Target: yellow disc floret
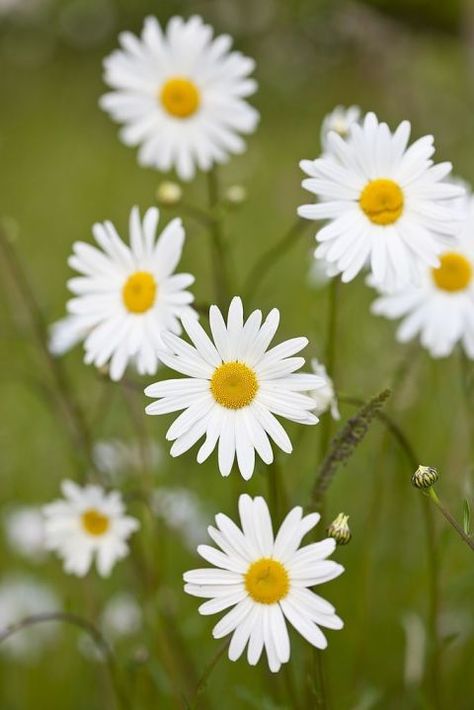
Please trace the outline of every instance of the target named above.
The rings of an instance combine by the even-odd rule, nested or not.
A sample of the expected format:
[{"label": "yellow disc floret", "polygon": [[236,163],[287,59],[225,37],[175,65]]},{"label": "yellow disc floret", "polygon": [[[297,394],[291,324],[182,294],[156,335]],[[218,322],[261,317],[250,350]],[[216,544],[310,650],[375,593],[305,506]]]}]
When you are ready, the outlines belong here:
[{"label": "yellow disc floret", "polygon": [[367,183],[360,196],[359,201],[360,207],[370,220],[375,224],[384,226],[392,224],[397,221],[403,212],[404,202],[403,192],[397,183],[389,179],[382,178],[373,180]]},{"label": "yellow disc floret", "polygon": [[132,313],[144,313],[152,307],[156,299],[157,285],[154,277],[151,273],[143,271],[139,271],[130,276],[123,287],[122,294],[124,304],[128,311]]},{"label": "yellow disc floret", "polygon": [[185,77],[177,76],[167,80],[162,87],[159,93],[159,98],[164,109],[173,117],[182,119],[191,117],[199,108],[201,100],[199,90],[193,82]]},{"label": "yellow disc floret", "polygon": [[251,564],[244,578],[245,588],[252,599],[256,602],[263,604],[272,604],[276,603],[282,599],[288,594],[289,588],[289,576],[283,564],[276,560],[271,558],[261,558]]},{"label": "yellow disc floret", "polygon": [[81,522],[84,530],[89,534],[93,536],[100,536],[106,533],[109,528],[110,523],[108,517],[96,509],[90,508],[83,512],[81,516]]},{"label": "yellow disc floret", "polygon": [[464,290],[470,283],[472,276],[472,265],[465,256],[455,252],[446,252],[440,256],[440,267],[432,269],[432,276],[435,283],[438,288],[446,291],[453,292]]},{"label": "yellow disc floret", "polygon": [[258,382],[255,372],[245,364],[237,361],[226,362],[217,367],[212,376],[210,383],[211,392],[217,403],[229,409],[239,409],[249,405],[255,397],[258,390]]}]

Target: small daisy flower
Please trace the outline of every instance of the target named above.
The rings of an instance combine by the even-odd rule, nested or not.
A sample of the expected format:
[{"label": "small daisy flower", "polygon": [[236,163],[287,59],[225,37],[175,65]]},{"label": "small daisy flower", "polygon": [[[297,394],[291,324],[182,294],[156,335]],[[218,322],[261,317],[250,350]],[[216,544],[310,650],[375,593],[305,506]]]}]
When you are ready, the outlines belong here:
[{"label": "small daisy flower", "polygon": [[209,318],[213,341],[209,338],[196,319],[185,317],[181,320],[192,345],[170,333],[163,333],[163,340],[168,350],[160,353],[160,359],[171,368],[185,375],[185,378],[166,380],[151,385],[145,391],[146,396],[159,399],[145,408],[148,414],[157,415],[184,410],[168,430],[166,439],[174,441],[170,455],[177,456],[188,450],[204,435],[205,439],[197,455],[198,464],[204,462],[218,445],[218,466],[223,477],[229,475],[235,458],[243,478],[249,479],[255,469],[255,450],[266,464],[272,463],[273,455],[270,439],[286,453],[291,453],[292,447],[289,437],[275,415],[303,424],[315,424],[319,421],[311,411],[315,406],[314,400],[305,393],[324,385],[322,378],[308,374],[293,374],[304,365],[304,358],[293,356],[308,344],[305,337],[288,340],[268,350],[279,324],[279,310],[273,309],[262,324],[262,312],[256,309],[244,323],[242,300],[235,296],[230,305],[226,324],[217,306],[211,306]]},{"label": "small daisy flower", "polygon": [[299,164],[308,177],[301,184],[320,199],[319,203],[300,206],[297,213],[303,218],[329,221],[316,235],[318,245],[314,255],[334,265],[344,282],[349,282],[367,265],[378,288],[391,291],[420,282],[424,268],[439,266],[439,255],[458,233],[461,217],[451,198],[463,194],[463,188],[444,181],[451,169],[451,163],[434,164],[430,157],[434,154],[433,137],[426,136],[407,147],[410,134],[410,123],[404,120],[392,135],[386,123],[379,123],[374,113],[368,113],[361,126],[354,122],[350,128],[350,140],[344,141],[336,132],[330,132],[327,139],[330,153],[314,161],[304,160]]},{"label": "small daisy flower", "polygon": [[213,30],[197,15],[187,20],[177,17],[171,18],[164,32],[154,17],[146,18],[140,39],[126,31],[119,36],[122,49],[113,52],[104,62],[105,81],[114,91],[103,96],[99,105],[116,121],[124,125],[120,135],[126,145],[139,146],[138,160],[141,165],[168,171],[174,168],[181,179],[188,180],[194,176],[196,167],[206,172],[216,163],[224,163],[230,154],[242,153],[245,149],[245,143],[240,134],[249,134],[255,130],[260,114],[244,100],[256,91],[256,82],[248,76],[254,70],[254,61],[231,49],[232,41],[228,34],[213,38]]},{"label": "small daisy flower", "polygon": [[474,360],[474,239],[473,235],[474,221],[474,197],[470,196],[468,200],[467,218],[458,243],[441,253],[439,267],[426,269],[420,288],[407,288],[393,294],[383,295],[372,304],[372,313],[393,319],[403,318],[396,335],[398,341],[407,342],[419,335],[422,346],[427,349],[433,358],[447,357],[452,353],[457,343],[461,343],[467,356]]},{"label": "small daisy flower", "polygon": [[93,234],[100,249],[83,242],[76,242],[68,264],[82,275],[69,280],[68,287],[77,296],[68,302],[70,317],[53,337],[54,349],[58,352],[66,349],[66,344],[84,336],[85,362],[102,368],[109,362],[109,373],[112,380],[120,380],[128,363],[132,361],[140,374],[155,374],[158,366],[157,349],[162,347],[161,335],[164,330],[181,333],[179,318],[184,314],[196,315],[189,304],[194,300],[192,294],[185,289],[195,281],[193,275],[173,273],[181,257],[185,236],[181,219],[174,219],[165,228],[157,240],[155,235],[159,219],[159,210],[150,207],[141,222],[138,208],[133,207],[130,217],[130,246],[126,245],[120,238],[111,222],[98,223],[93,226]]},{"label": "small daisy flower", "polygon": [[208,527],[209,535],[220,549],[206,545],[199,545],[198,553],[214,567],[193,570],[184,573],[185,591],[194,596],[209,599],[198,608],[202,615],[214,614],[232,607],[212,630],[215,639],[232,634],[228,653],[230,661],[238,660],[248,644],[247,657],[249,664],[256,665],[265,647],[270,671],[275,672],[290,659],[290,643],[286,620],[312,645],[320,649],[327,648],[327,640],[320,627],[340,629],[344,626],[332,605],[308,588],[333,580],[345,570],[340,564],[326,559],[335,550],[336,542],[330,538],[301,547],[302,538],[318,523],[320,516],[316,512],[305,516],[301,507],[295,507],[288,514],[274,538],[271,518],[265,500],[261,497],[252,498],[244,494],[239,497],[240,528],[224,514],[216,515],[216,527]]},{"label": "small daisy flower", "polygon": [[108,601],[101,615],[101,626],[104,630],[107,637],[116,640],[134,635],[139,631],[143,621],[142,609],[132,594],[125,592],[119,592],[112,596]]},{"label": "small daisy flower", "polygon": [[347,108],[338,104],[330,113],[325,116],[321,126],[321,144],[324,152],[328,152],[330,149],[329,147],[328,136],[331,131],[337,133],[341,138],[346,139],[350,136],[350,131],[352,124],[359,122],[361,112],[359,107],[354,105]]},{"label": "small daisy flower", "polygon": [[335,420],[339,420],[340,416],[336,394],[335,393],[333,381],[328,374],[325,366],[314,357],[311,361],[311,365],[314,373],[324,380],[324,385],[309,394],[314,398],[316,405],[314,412],[318,417],[330,409],[331,416]]},{"label": "small daisy flower", "polygon": [[71,481],[64,481],[61,486],[64,498],[43,507],[45,518],[45,542],[47,549],[55,551],[63,560],[65,572],[84,577],[95,559],[97,570],[102,577],[109,576],[115,563],[129,554],[127,541],[131,534],[139,528],[139,522],[134,518],[126,516],[121,494],[115,490],[107,494],[100,486],[92,485],[81,487]]}]

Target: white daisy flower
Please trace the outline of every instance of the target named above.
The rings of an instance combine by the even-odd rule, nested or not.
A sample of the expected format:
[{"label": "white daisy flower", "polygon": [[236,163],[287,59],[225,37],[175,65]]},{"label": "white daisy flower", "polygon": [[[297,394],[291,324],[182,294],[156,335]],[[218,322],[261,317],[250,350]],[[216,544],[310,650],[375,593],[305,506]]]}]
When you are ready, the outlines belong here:
[{"label": "white daisy flower", "polygon": [[142,610],[136,599],[132,594],[125,592],[118,592],[109,599],[101,615],[101,626],[104,630],[107,637],[116,640],[120,638],[131,636],[138,632],[142,624],[143,618]]},{"label": "white daisy flower", "polygon": [[7,540],[11,549],[18,554],[27,559],[33,562],[40,562],[44,557],[45,553],[44,530],[44,518],[40,507],[34,506],[18,506],[9,509],[5,514],[4,523]]},{"label": "white daisy flower", "polygon": [[[76,242],[68,264],[82,275],[69,280],[68,287],[77,296],[68,302],[68,310],[74,320],[69,322],[71,339],[81,332],[85,334],[85,362],[101,367],[109,363],[111,380],[120,380],[128,363],[132,361],[140,374],[155,374],[158,366],[157,349],[162,347],[161,333],[166,329],[174,333],[181,333],[179,318],[183,315],[195,316],[195,312],[189,305],[193,300],[192,294],[185,289],[195,281],[193,275],[173,273],[181,257],[185,236],[180,218],[172,220],[156,240],[159,212],[156,208],[149,208],[141,222],[138,208],[134,207],[130,215],[130,247],[122,241],[111,222],[97,223],[93,226],[93,234],[100,249],[83,242]],[[67,337],[62,332],[60,340],[63,346]],[[56,337],[56,350],[61,349]]]},{"label": "white daisy flower", "polygon": [[327,648],[327,640],[320,628],[342,629],[343,624],[332,605],[309,589],[339,576],[345,570],[339,563],[325,559],[335,550],[336,542],[329,538],[299,548],[302,538],[319,522],[320,514],[314,513],[304,516],[302,507],[295,507],[288,513],[274,539],[271,519],[266,502],[262,497],[252,498],[244,494],[239,497],[240,528],[224,514],[216,515],[216,528],[210,526],[207,531],[220,550],[207,545],[200,545],[197,552],[214,567],[189,571],[184,574],[185,591],[191,595],[209,599],[198,608],[202,615],[214,614],[232,607],[213,629],[213,638],[222,638],[232,633],[228,654],[230,660],[235,661],[240,657],[248,643],[247,659],[252,666],[257,663],[265,646],[270,671],[276,672],[290,659],[290,642],[285,618],[309,643],[320,649]]},{"label": "white daisy flower", "polygon": [[260,114],[244,100],[256,91],[256,82],[248,76],[256,66],[253,60],[235,51],[230,51],[232,40],[227,34],[213,38],[213,30],[197,15],[187,20],[177,17],[171,18],[164,32],[154,17],[146,18],[140,39],[127,31],[120,35],[121,50],[114,51],[104,62],[105,81],[114,91],[103,96],[99,105],[116,121],[123,124],[121,139],[126,145],[139,146],[138,159],[141,165],[154,167],[164,172],[175,168],[181,180],[189,180],[194,176],[196,167],[206,172],[216,163],[224,163],[230,154],[242,153],[245,149],[245,143],[240,134],[249,134],[255,130]]},{"label": "white daisy flower", "polygon": [[[0,632],[30,616],[43,613],[52,613],[61,611],[61,605],[54,591],[45,584],[28,575],[4,576],[0,585]],[[32,625],[17,632],[0,644],[0,652],[11,657],[16,661],[27,662],[34,662],[45,644],[55,637],[58,625],[44,623]]]},{"label": "white daisy flower", "polygon": [[315,414],[319,416],[329,410],[333,419],[340,420],[340,415],[338,407],[338,403],[334,388],[333,382],[331,378],[328,374],[325,366],[314,357],[311,361],[311,365],[314,373],[324,381],[324,385],[309,394],[314,398],[316,406],[314,410]]},{"label": "white daisy flower", "polygon": [[305,393],[324,385],[322,378],[308,374],[293,374],[304,365],[304,358],[293,356],[307,345],[307,338],[294,338],[267,350],[279,325],[279,310],[273,309],[262,324],[262,312],[256,309],[244,323],[242,300],[235,296],[230,305],[226,324],[218,307],[211,305],[209,318],[213,341],[207,335],[196,319],[185,317],[181,320],[192,345],[170,333],[163,333],[163,341],[169,350],[159,353],[163,363],[188,377],[161,381],[146,388],[145,394],[159,400],[146,407],[147,414],[156,415],[184,410],[168,430],[166,439],[174,441],[170,455],[177,456],[188,450],[202,437],[206,437],[197,455],[198,464],[204,462],[218,445],[218,466],[223,477],[230,474],[235,456],[242,476],[248,480],[254,472],[255,450],[266,464],[272,463],[273,453],[269,438],[286,453],[291,453],[292,447],[289,437],[274,414],[302,424],[316,424],[318,419],[311,411],[315,405],[314,400]]},{"label": "white daisy flower", "polygon": [[406,342],[419,335],[422,346],[427,349],[432,357],[437,358],[449,356],[459,341],[462,345],[466,354],[470,359],[474,358],[474,196],[468,199],[468,215],[458,243],[440,254],[440,265],[436,268],[426,268],[420,288],[407,288],[393,294],[380,296],[372,305],[371,311],[375,314],[385,316],[390,319],[403,318],[396,335],[398,341]]},{"label": "white daisy flower", "polygon": [[95,559],[97,570],[102,577],[109,576],[115,563],[129,554],[127,540],[133,532],[139,528],[139,521],[126,515],[121,495],[118,491],[106,492],[100,486],[94,485],[79,486],[71,481],[64,481],[61,486],[64,498],[45,506],[43,510],[45,517],[45,542],[47,549],[55,551],[63,560],[65,572],[84,577]]},{"label": "white daisy flower", "polygon": [[392,135],[386,123],[379,123],[374,113],[368,113],[361,126],[353,122],[350,129],[350,140],[344,141],[335,131],[328,134],[329,154],[313,161],[303,160],[300,165],[309,178],[303,180],[302,186],[319,197],[320,203],[300,206],[297,213],[303,218],[329,221],[315,236],[319,244],[314,255],[334,265],[345,283],[351,281],[366,265],[370,266],[374,281],[380,289],[391,290],[418,283],[426,266],[437,267],[439,254],[458,232],[460,217],[450,198],[463,194],[462,188],[443,181],[452,168],[450,163],[433,164],[431,157],[434,153],[433,138],[426,135],[407,148],[410,132],[410,123],[404,120]]},{"label": "white daisy flower", "polygon": [[206,531],[207,524],[199,498],[195,493],[184,488],[173,488],[161,487],[154,490],[150,503],[154,514],[162,520],[180,537],[187,546],[193,550]]},{"label": "white daisy flower", "polygon": [[324,117],[321,127],[321,144],[324,152],[329,152],[330,150],[328,139],[328,135],[332,131],[336,132],[341,138],[345,139],[349,138],[351,126],[355,123],[359,123],[360,116],[361,112],[359,107],[354,105],[347,108],[338,104],[329,114]]}]

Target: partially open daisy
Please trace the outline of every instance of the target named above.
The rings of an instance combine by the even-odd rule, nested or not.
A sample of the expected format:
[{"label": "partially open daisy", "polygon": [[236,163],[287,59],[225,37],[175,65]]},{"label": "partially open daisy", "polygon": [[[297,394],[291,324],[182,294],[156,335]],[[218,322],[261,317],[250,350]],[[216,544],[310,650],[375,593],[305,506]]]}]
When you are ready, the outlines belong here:
[{"label": "partially open daisy", "polygon": [[258,112],[244,100],[256,91],[256,82],[248,76],[254,70],[254,61],[235,51],[230,51],[232,41],[228,34],[213,38],[213,29],[199,17],[194,16],[187,20],[177,17],[171,18],[164,33],[155,17],[147,17],[140,39],[127,31],[120,35],[121,50],[114,51],[104,62],[105,81],[114,91],[101,97],[101,105],[117,122],[125,124],[120,134],[124,143],[133,146],[140,145],[138,156],[140,164],[166,171],[175,168],[181,179],[188,180],[194,176],[196,166],[206,172],[216,163],[226,162],[229,154],[242,153],[246,146],[240,134],[248,134],[254,131],[258,121]]},{"label": "partially open daisy", "polygon": [[330,113],[325,116],[321,126],[321,145],[324,152],[328,152],[330,148],[328,140],[328,136],[330,132],[336,132],[341,138],[346,139],[350,136],[350,131],[352,124],[359,122],[361,112],[359,107],[354,105],[347,108],[338,104]]},{"label": "partially open daisy", "polygon": [[452,168],[450,163],[433,164],[431,157],[434,153],[433,138],[426,135],[407,148],[410,132],[410,123],[404,120],[392,135],[386,123],[379,123],[374,113],[368,113],[360,127],[356,122],[350,125],[350,140],[344,141],[335,131],[328,134],[329,153],[314,161],[304,160],[299,164],[309,177],[303,181],[302,186],[319,197],[320,203],[300,206],[297,213],[304,218],[329,221],[315,236],[319,243],[314,255],[334,265],[345,283],[352,280],[366,265],[370,266],[374,282],[382,289],[392,290],[419,283],[424,268],[439,266],[438,256],[459,230],[460,217],[450,198],[463,194],[462,187],[443,181]]},{"label": "partially open daisy", "polygon": [[332,379],[328,374],[325,366],[316,358],[311,359],[311,365],[314,373],[323,379],[324,385],[309,394],[315,399],[315,413],[319,416],[323,414],[329,410],[334,420],[339,420],[340,416],[337,399]]},{"label": "partially open daisy", "polygon": [[195,311],[189,305],[193,300],[192,294],[185,290],[195,280],[191,274],[173,274],[180,259],[185,237],[181,219],[174,219],[168,224],[157,240],[155,236],[160,212],[155,208],[148,209],[142,221],[136,206],[130,214],[130,248],[121,239],[110,221],[93,225],[93,233],[100,249],[83,242],[75,242],[69,264],[82,275],[68,281],[68,287],[77,296],[68,302],[68,310],[72,317],[53,332],[52,344],[59,353],[83,334],[86,362],[100,367],[109,364],[110,377],[115,381],[121,378],[128,363],[132,361],[140,374],[155,374],[158,364],[157,349],[162,347],[161,335],[164,330],[181,333],[180,317],[185,314],[193,316]]},{"label": "partially open daisy", "polygon": [[217,306],[210,307],[210,324],[213,342],[196,320],[185,316],[181,321],[192,342],[192,346],[169,332],[162,335],[167,349],[159,354],[161,360],[171,368],[187,376],[186,378],[166,380],[151,385],[145,391],[146,396],[159,399],[146,408],[147,414],[156,415],[184,410],[168,430],[167,438],[174,442],[170,452],[175,457],[189,450],[202,436],[206,437],[197,455],[197,461],[201,463],[206,460],[218,444],[218,462],[221,475],[228,476],[236,456],[241,475],[247,480],[254,472],[255,450],[266,464],[274,460],[270,439],[285,452],[291,453],[292,446],[288,436],[274,414],[302,424],[317,424],[318,418],[310,412],[315,406],[314,400],[304,393],[325,385],[321,377],[308,374],[294,374],[304,363],[304,357],[292,357],[307,345],[307,339],[303,337],[288,340],[268,350],[279,324],[279,312],[274,308],[263,323],[261,310],[254,311],[244,323],[242,300],[236,296],[231,302],[226,324]]},{"label": "partially open daisy", "polygon": [[456,344],[460,342],[469,358],[474,360],[474,197],[468,199],[467,218],[458,243],[441,253],[439,267],[426,269],[421,286],[417,288],[408,288],[392,294],[380,296],[372,305],[372,312],[393,319],[402,317],[403,319],[397,331],[397,339],[401,342],[406,342],[419,335],[422,346],[428,350],[432,357],[445,357],[451,354]]},{"label": "partially open daisy", "polygon": [[344,626],[332,605],[308,588],[330,581],[340,575],[345,569],[339,564],[326,558],[335,550],[335,540],[329,538],[300,547],[303,537],[318,523],[320,516],[316,513],[304,516],[302,507],[295,507],[288,514],[274,538],[271,518],[265,500],[261,497],[252,498],[247,495],[240,495],[239,502],[241,529],[223,513],[216,516],[216,528],[210,526],[207,531],[220,550],[204,544],[198,547],[199,554],[214,567],[189,571],[184,574],[185,591],[191,595],[208,599],[198,609],[205,616],[233,607],[213,628],[214,639],[232,634],[228,653],[230,661],[238,660],[248,644],[247,656],[249,664],[256,665],[265,647],[270,670],[276,672],[290,659],[290,642],[285,618],[310,644],[321,649],[327,648],[327,640],[320,627],[340,629]]},{"label": "partially open daisy", "polygon": [[90,485],[81,487],[71,481],[64,481],[61,486],[64,498],[47,505],[43,509],[45,520],[45,545],[47,549],[56,551],[63,561],[65,571],[82,577],[87,573],[95,559],[97,570],[101,576],[109,576],[115,563],[129,554],[127,541],[131,534],[139,528],[139,521],[126,515],[121,496],[118,491],[106,492],[98,485]]}]

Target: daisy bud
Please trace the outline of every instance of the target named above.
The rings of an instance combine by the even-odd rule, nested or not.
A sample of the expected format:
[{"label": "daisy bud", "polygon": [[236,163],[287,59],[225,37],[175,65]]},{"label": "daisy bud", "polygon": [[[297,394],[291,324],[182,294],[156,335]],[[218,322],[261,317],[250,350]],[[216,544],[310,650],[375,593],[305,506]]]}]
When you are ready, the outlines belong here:
[{"label": "daisy bud", "polygon": [[233,206],[238,206],[242,204],[247,198],[247,192],[245,187],[241,185],[236,184],[228,187],[225,191],[225,199],[227,203]]},{"label": "daisy bud", "polygon": [[413,475],[411,480],[414,487],[421,489],[427,489],[434,485],[434,484],[438,479],[438,473],[436,468],[430,467],[420,465],[417,470]]},{"label": "daisy bud", "polygon": [[328,536],[334,539],[337,545],[346,545],[351,541],[352,534],[348,524],[349,516],[343,513],[340,513],[329,526],[327,529]]},{"label": "daisy bud", "polygon": [[157,200],[159,204],[167,206],[173,206],[179,203],[182,198],[182,189],[179,184],[171,181],[164,181],[159,184],[155,194]]}]

